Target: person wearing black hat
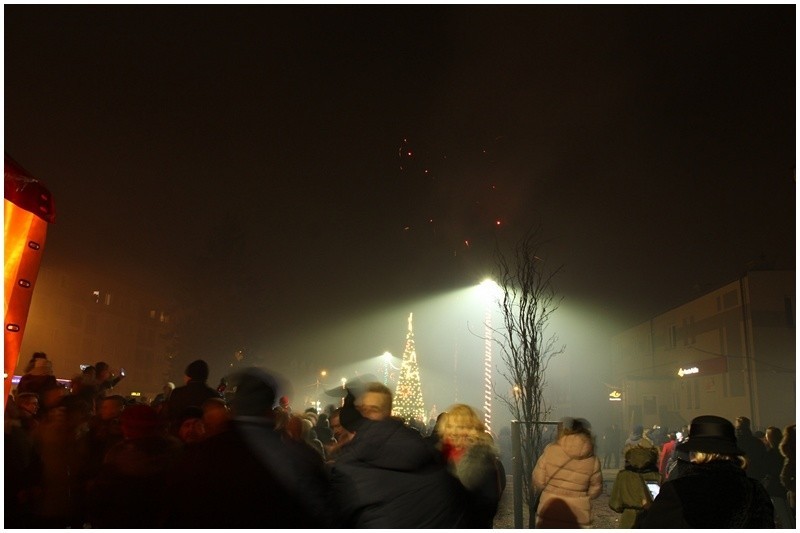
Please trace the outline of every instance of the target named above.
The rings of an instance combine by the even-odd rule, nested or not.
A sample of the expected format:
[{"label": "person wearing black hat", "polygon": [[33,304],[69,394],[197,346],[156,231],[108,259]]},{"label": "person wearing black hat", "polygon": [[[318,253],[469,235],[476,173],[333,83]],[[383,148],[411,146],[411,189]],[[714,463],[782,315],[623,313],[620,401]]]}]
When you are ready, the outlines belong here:
[{"label": "person wearing black hat", "polygon": [[208,398],[219,398],[220,394],[214,389],[207,385],[209,370],[208,364],[203,359],[198,359],[189,364],[185,370],[185,385],[174,389],[166,403],[164,410],[166,417],[170,424],[170,430],[175,434],[179,429],[179,418],[186,408],[192,406],[200,408]]},{"label": "person wearing black hat", "polygon": [[759,482],[748,477],[745,473],[747,462],[746,453],[738,447],[733,424],[724,418],[712,415],[695,417],[691,422],[688,439],[677,445],[676,449],[689,454],[690,464],[683,475],[676,479],[671,479],[663,484],[657,497],[636,522],[635,528],[775,528],[773,505],[765,489]]}]

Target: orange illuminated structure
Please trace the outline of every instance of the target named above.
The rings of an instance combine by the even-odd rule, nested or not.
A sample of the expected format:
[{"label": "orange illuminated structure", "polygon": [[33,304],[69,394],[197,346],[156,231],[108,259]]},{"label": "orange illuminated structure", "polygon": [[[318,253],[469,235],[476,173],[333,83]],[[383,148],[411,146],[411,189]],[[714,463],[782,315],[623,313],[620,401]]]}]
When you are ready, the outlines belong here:
[{"label": "orange illuminated structure", "polygon": [[46,236],[47,224],[54,222],[54,205],[50,192],[9,156],[5,154],[4,233],[4,390],[4,408],[12,387],[12,377],[18,362],[20,347],[23,338],[34,287],[38,273]]}]

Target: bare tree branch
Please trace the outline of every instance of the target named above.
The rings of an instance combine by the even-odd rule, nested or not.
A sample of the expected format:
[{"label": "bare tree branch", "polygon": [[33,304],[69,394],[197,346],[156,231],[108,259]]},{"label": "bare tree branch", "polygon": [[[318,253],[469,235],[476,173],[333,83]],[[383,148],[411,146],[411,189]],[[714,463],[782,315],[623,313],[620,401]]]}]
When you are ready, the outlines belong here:
[{"label": "bare tree branch", "polygon": [[542,246],[541,228],[537,227],[528,231],[518,243],[511,254],[502,253],[498,244],[496,251],[497,282],[503,293],[498,305],[503,318],[503,326],[490,329],[492,338],[499,351],[504,368],[498,367],[498,372],[511,386],[512,394],[494,392],[496,397],[507,406],[514,417],[521,422],[521,442],[523,465],[524,497],[530,506],[530,485],[532,470],[541,452],[542,438],[542,425],[537,422],[546,422],[551,410],[544,398],[547,366],[552,358],[563,353],[566,347],[558,344],[558,336],[548,334],[547,329],[550,319],[559,306],[561,298],[557,297],[553,284],[554,279],[563,269],[562,265],[549,270],[539,251]]}]

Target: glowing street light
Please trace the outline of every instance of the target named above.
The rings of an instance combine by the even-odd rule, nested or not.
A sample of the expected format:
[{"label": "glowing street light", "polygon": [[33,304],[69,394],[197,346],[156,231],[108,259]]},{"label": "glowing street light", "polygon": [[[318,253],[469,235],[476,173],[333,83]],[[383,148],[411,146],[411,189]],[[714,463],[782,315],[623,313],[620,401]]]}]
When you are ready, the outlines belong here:
[{"label": "glowing street light", "polygon": [[314,407],[318,413],[320,409],[319,390],[321,383],[320,377],[324,378],[327,374],[327,371],[323,369],[320,371],[319,375],[316,380],[316,399]]},{"label": "glowing street light", "polygon": [[386,351],[381,355],[383,363],[383,381],[384,385],[388,385],[389,378],[390,372],[390,367],[396,370],[400,370],[392,364],[392,360],[393,356],[390,352]]}]

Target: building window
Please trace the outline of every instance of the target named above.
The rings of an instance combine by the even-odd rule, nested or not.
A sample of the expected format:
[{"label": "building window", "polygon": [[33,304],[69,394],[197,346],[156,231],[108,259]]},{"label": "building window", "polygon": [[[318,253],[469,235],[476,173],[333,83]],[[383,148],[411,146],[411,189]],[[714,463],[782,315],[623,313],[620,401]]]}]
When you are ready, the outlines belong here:
[{"label": "building window", "polygon": [[657,415],[657,401],[655,396],[643,396],[643,415]]},{"label": "building window", "polygon": [[692,392],[692,388],[691,383],[686,383],[684,389],[685,387],[686,395],[686,401],[687,409],[691,409],[693,404]]},{"label": "building window", "polygon": [[669,348],[673,348],[677,347],[677,326],[675,325],[671,325],[669,329]]},{"label": "building window", "polygon": [[106,293],[104,297],[104,303],[106,306],[110,306],[111,304],[111,295],[110,293]]},{"label": "building window", "polygon": [[696,334],[695,321],[694,316],[690,316],[688,321],[684,321],[684,326],[686,333],[684,340],[684,347],[696,343]]},{"label": "building window", "polygon": [[98,290],[94,290],[93,293],[94,302],[97,304],[101,303],[100,302],[100,291]]},{"label": "building window", "polygon": [[724,327],[724,337],[725,341],[724,348],[727,353],[727,377],[728,385],[727,389],[730,397],[743,397],[745,394],[745,377],[746,373],[745,364],[745,358],[742,354],[744,350],[743,343],[739,331],[735,328],[730,328]]}]

